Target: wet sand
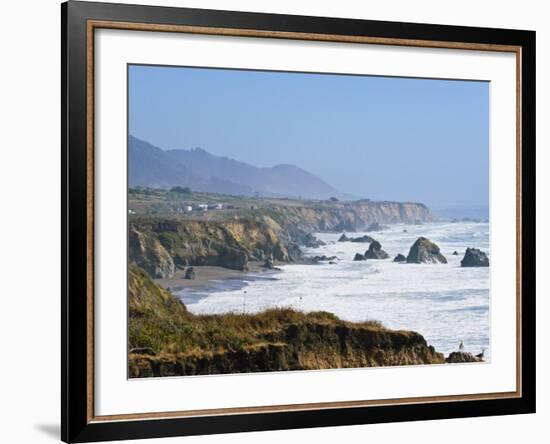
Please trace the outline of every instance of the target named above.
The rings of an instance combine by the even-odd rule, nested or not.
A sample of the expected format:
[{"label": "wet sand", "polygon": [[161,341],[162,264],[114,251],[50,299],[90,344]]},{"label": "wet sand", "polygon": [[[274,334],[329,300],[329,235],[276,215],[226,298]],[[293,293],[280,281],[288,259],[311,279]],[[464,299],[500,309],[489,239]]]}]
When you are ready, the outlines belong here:
[{"label": "wet sand", "polygon": [[262,267],[260,263],[256,262],[248,262],[248,271],[239,271],[217,266],[193,266],[195,273],[195,280],[185,279],[185,270],[178,268],[172,278],[163,278],[154,280],[157,284],[172,291],[176,291],[188,289],[198,290],[205,289],[210,286],[213,282],[217,282],[227,280],[233,280],[246,279],[247,275],[251,274],[266,273],[266,274],[273,273],[273,271]]}]

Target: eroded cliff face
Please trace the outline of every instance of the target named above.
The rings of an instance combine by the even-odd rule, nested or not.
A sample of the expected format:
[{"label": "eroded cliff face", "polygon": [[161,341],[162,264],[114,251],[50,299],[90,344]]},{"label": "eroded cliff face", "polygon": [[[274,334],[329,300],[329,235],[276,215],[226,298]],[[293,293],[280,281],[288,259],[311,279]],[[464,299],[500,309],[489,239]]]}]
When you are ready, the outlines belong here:
[{"label": "eroded cliff face", "polygon": [[148,272],[151,277],[156,278],[164,278],[173,276],[175,269],[175,265],[172,257],[165,247],[161,244],[156,236],[151,236],[150,234],[138,231],[134,226],[130,226],[128,238],[129,252],[129,261],[134,263],[141,267]]},{"label": "eroded cliff face", "polygon": [[145,220],[133,222],[130,226],[129,258],[131,263],[135,263],[145,269],[152,277],[172,277],[175,268],[167,266],[161,268],[166,272],[161,275],[159,264],[165,264],[166,255],[177,266],[188,266],[213,265],[238,270],[246,270],[249,259],[263,261],[268,257],[281,262],[291,262],[299,260],[302,254],[298,246],[278,224],[271,219],[263,217],[257,220],[251,218],[221,222],[182,220]]},{"label": "eroded cliff face", "polygon": [[159,287],[139,268],[131,267],[129,275],[129,352],[129,371],[131,377],[167,376],[293,370],[301,370],[445,363],[444,357],[427,344],[424,338],[416,332],[388,330],[376,322],[356,323],[342,321],[332,314],[323,312],[303,313],[287,309],[276,309],[257,314],[197,315],[188,313],[182,303],[165,290]]},{"label": "eroded cliff face", "polygon": [[445,363],[443,355],[427,344],[422,336],[413,332],[376,331],[368,328],[332,325],[319,322],[315,323],[293,324],[283,327],[273,334],[282,337],[277,341],[267,341],[233,350],[198,351],[185,354],[166,354],[161,356],[141,355],[135,354],[131,355],[130,377],[170,376],[233,373],[341,368],[352,368]]},{"label": "eroded cliff face", "polygon": [[302,205],[274,206],[272,211],[268,213],[282,225],[298,227],[308,232],[323,231],[362,231],[369,225],[376,222],[381,224],[388,223],[404,223],[411,224],[434,221],[434,216],[426,205],[419,203],[382,202],[361,200],[352,202],[321,202],[314,204]]},{"label": "eroded cliff face", "polygon": [[292,200],[292,205],[265,207],[235,218],[211,221],[182,218],[161,219],[157,218],[139,219],[132,221],[129,228],[129,261],[145,269],[152,277],[172,277],[176,266],[186,266],[215,265],[237,270],[246,270],[249,260],[264,261],[268,259],[289,263],[303,260],[300,246],[311,246],[311,233],[325,231],[360,231],[372,223],[417,223],[434,220],[430,211],[424,204],[360,201],[349,203],[332,203],[320,202],[316,204],[298,205]]}]

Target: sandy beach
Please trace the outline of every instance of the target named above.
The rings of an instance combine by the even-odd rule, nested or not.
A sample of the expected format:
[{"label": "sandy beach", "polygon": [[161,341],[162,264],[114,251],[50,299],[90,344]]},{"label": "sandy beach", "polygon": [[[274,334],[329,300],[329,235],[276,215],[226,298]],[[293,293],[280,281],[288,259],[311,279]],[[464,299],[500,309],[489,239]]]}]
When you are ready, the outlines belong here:
[{"label": "sandy beach", "polygon": [[274,271],[263,268],[259,262],[248,262],[248,271],[239,271],[217,266],[193,266],[195,273],[195,279],[185,279],[185,270],[178,268],[172,278],[154,279],[156,283],[164,288],[174,291],[185,289],[199,289],[208,287],[214,281],[222,281],[228,279],[237,279],[246,277],[250,273],[271,273]]}]

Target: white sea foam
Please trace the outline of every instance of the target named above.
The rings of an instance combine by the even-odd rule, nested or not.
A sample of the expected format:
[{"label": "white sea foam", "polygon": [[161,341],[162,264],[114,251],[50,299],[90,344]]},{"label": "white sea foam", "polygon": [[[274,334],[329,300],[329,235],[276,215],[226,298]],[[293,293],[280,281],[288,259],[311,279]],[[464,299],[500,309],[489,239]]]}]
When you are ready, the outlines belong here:
[{"label": "white sea foam", "polygon": [[[460,262],[467,247],[479,248],[489,255],[489,227],[487,223],[435,223],[420,225],[391,225],[388,230],[369,234],[380,242],[391,258],[387,260],[352,261],[355,253],[364,253],[369,244],[337,242],[340,234],[318,233],[317,237],[328,244],[319,248],[305,250],[307,255],[337,256],[340,260],[335,264],[305,265],[288,265],[281,267],[283,271],[277,274],[249,276],[238,285],[225,286],[221,284],[205,292],[185,291],[178,293],[192,313],[256,312],[272,307],[291,307],[305,311],[325,310],[349,321],[378,320],[389,328],[414,330],[423,334],[429,343],[446,354],[457,349],[460,341],[464,341],[466,350],[477,354],[484,347],[486,357],[490,357],[489,322],[489,268],[460,268]],[[393,257],[399,253],[407,255],[410,247],[419,236],[424,236],[437,243],[449,264],[413,264],[393,263]],[[366,233],[348,233],[349,236],[360,236]]]}]

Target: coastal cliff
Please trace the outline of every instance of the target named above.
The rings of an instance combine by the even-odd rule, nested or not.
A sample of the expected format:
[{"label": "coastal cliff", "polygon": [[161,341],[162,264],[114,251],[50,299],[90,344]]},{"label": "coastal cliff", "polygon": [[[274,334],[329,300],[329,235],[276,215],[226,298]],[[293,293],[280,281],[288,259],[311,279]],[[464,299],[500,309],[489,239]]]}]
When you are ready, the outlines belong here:
[{"label": "coastal cliff", "polygon": [[360,200],[354,202],[324,201],[305,203],[294,201],[281,205],[279,201],[272,201],[271,209],[266,209],[266,213],[285,226],[295,226],[309,232],[338,231],[363,231],[370,225],[374,223],[402,223],[411,224],[434,221],[434,217],[429,208],[421,203]]},{"label": "coastal cliff", "polygon": [[257,314],[194,315],[188,312],[185,305],[167,291],[154,283],[145,271],[137,267],[129,267],[129,373],[132,378],[159,376],[170,376],[269,371],[320,369],[445,363],[444,356],[426,343],[425,339],[417,332],[388,330],[376,322],[351,323],[341,320],[332,314],[325,312],[304,313],[288,309],[273,309]]},{"label": "coastal cliff", "polygon": [[236,213],[217,212],[212,218],[179,216],[147,217],[140,216],[131,219],[129,230],[129,261],[143,268],[154,278],[172,277],[176,266],[188,266],[213,265],[238,270],[246,270],[249,260],[264,261],[268,259],[288,263],[299,262],[303,259],[300,246],[311,246],[315,239],[311,233],[318,232],[359,231],[374,223],[419,223],[433,220],[433,216],[428,207],[419,203],[377,202],[364,200],[351,202],[280,200],[261,200],[263,205],[250,205],[254,200],[247,201],[247,208]]},{"label": "coastal cliff", "polygon": [[162,219],[139,220],[132,223],[129,229],[129,261],[145,269],[153,278],[171,277],[174,273],[175,267],[210,265],[223,267],[236,270],[246,270],[249,259],[260,261],[270,258],[283,262],[294,262],[299,260],[302,254],[300,248],[280,226],[270,218],[257,219],[250,218],[220,222],[216,221],[205,221]]}]

